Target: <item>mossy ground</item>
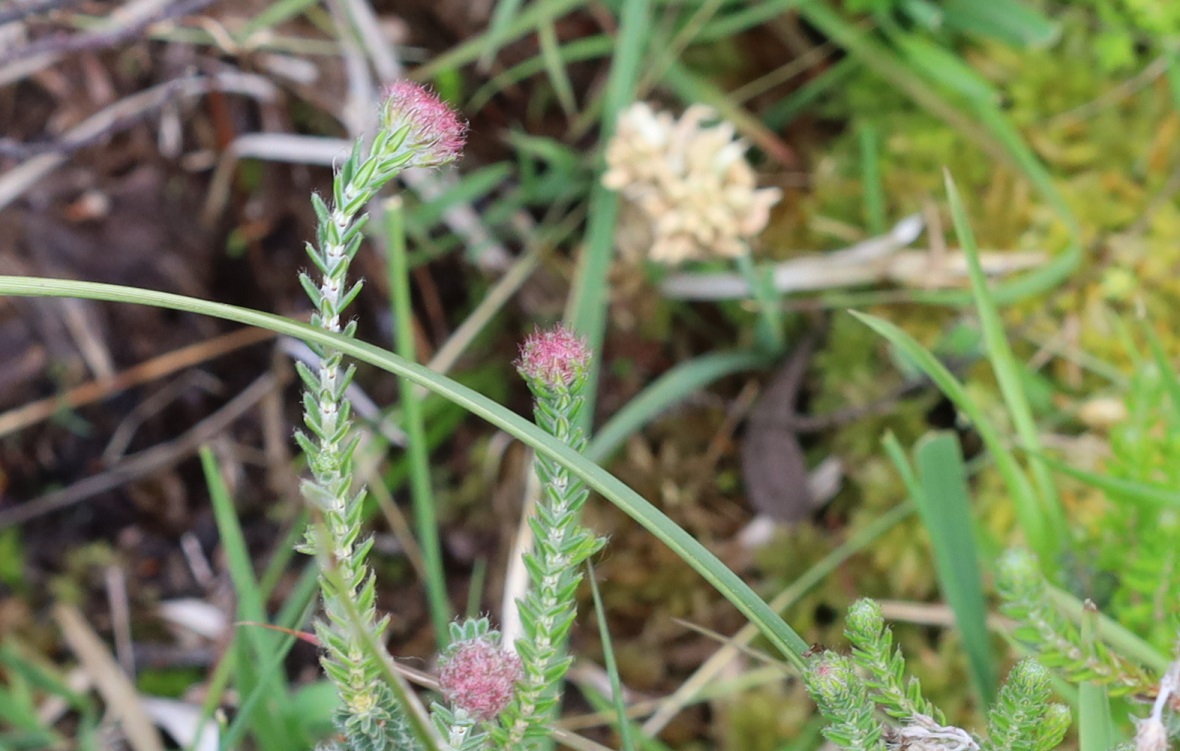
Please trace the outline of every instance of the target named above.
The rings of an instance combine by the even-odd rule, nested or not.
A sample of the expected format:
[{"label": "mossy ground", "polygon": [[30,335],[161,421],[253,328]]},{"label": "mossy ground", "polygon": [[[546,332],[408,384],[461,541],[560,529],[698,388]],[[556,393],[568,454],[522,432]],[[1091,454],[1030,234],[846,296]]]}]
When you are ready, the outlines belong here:
[{"label": "mossy ground", "polygon": [[[1033,406],[1060,458],[1174,488],[1175,420],[1158,371],[1149,366],[1146,342],[1133,332],[1140,315],[1157,333],[1169,358],[1180,356],[1180,338],[1171,323],[1180,300],[1180,211],[1175,197],[1180,151],[1180,98],[1154,56],[1140,55],[1132,66],[1108,64],[1091,14],[1073,9],[1059,16],[1064,37],[1048,50],[1020,50],[996,44],[966,45],[965,56],[1002,94],[1004,111],[1046,166],[1080,223],[1085,251],[1077,271],[1059,288],[1004,308],[1006,327],[1018,354],[1033,364],[1027,379]],[[829,247],[834,240],[811,231],[819,217],[845,227],[865,226],[866,212],[858,128],[872,127],[881,134],[880,168],[888,216],[896,219],[942,201],[944,167],[964,195],[978,243],[983,249],[1062,252],[1068,242],[1062,224],[1025,178],[865,69],[827,102],[824,113],[846,126],[814,159],[811,187],[767,233],[768,256],[780,255],[779,247]],[[1076,543],[1087,561],[1071,575],[1076,594],[1101,599],[1110,613],[1168,653],[1175,639],[1178,618],[1166,606],[1177,586],[1173,513],[1127,505],[1079,482],[1062,480],[1061,490]],[[785,531],[758,555],[759,567],[784,583],[791,582],[848,535],[881,514],[903,494],[899,478],[879,448],[886,429],[908,446],[929,427],[937,396],[909,400],[887,417],[862,420],[827,433],[812,448],[813,457],[833,454],[845,460],[845,487],[821,516]],[[939,599],[928,543],[919,521],[911,517],[786,611],[791,626],[829,646],[842,646],[842,613],[858,595],[921,602]],[[886,388],[880,374],[889,367],[885,345],[849,315],[833,314],[825,347],[813,360],[808,381],[811,410],[820,413],[878,398]],[[930,697],[968,728],[981,726],[955,636],[944,630],[898,625],[898,641]],[[722,714],[732,748],[760,748],[754,738],[796,736],[809,718],[759,708],[792,704],[775,685],[749,689]],[[973,487],[986,549],[991,555],[1020,540],[1007,493],[983,455],[978,455]],[[869,311],[889,318],[933,348],[957,325],[974,326],[971,309],[905,304],[874,305]],[[1112,431],[1079,420],[1079,406],[1094,395],[1108,395],[1126,403],[1132,417]],[[971,393],[1002,426],[1011,428],[986,360],[963,375]],[[942,243],[958,246],[944,210]]]}]

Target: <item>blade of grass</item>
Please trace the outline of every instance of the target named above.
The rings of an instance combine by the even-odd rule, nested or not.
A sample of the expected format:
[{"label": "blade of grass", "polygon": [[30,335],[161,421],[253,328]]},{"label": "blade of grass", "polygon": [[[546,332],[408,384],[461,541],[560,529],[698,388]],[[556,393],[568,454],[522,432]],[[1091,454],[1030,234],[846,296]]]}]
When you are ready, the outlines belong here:
[{"label": "blade of grass", "polygon": [[973,529],[965,467],[957,438],[953,433],[931,432],[920,438],[914,449],[917,477],[910,471],[903,451],[892,434],[886,436],[886,449],[901,473],[930,537],[939,581],[943,594],[951,608],[966,651],[974,685],[985,708],[995,699],[996,667],[986,622],[987,609],[978,562],[980,558]]},{"label": "blade of grass", "polygon": [[938,94],[922,76],[914,72],[886,46],[843,18],[824,3],[807,0],[800,5],[800,15],[822,33],[912,99],[915,103],[969,138],[994,157],[1014,164],[1068,224],[1073,235],[1077,235],[1076,219],[1046,170],[999,109],[980,99],[967,99],[983,122],[977,125],[960,104],[949,101]]},{"label": "blade of grass", "polygon": [[315,604],[315,599],[318,592],[318,569],[314,561],[310,559],[294,585],[284,596],[282,605],[274,618],[274,622],[278,627],[296,630],[302,628],[309,620],[310,610]]},{"label": "blade of grass", "polygon": [[[216,665],[205,686],[205,696],[201,704],[201,714],[194,737],[194,744],[205,732],[205,724],[215,721],[214,717],[220,709],[229,683],[235,672],[235,661],[236,649],[230,647],[223,655]],[[195,751],[194,747],[190,746],[185,751]]]},{"label": "blade of grass", "polygon": [[939,86],[962,95],[970,100],[995,101],[1000,96],[993,86],[966,64],[960,56],[918,34],[906,32],[898,28],[889,28],[888,37],[913,69]]},{"label": "blade of grass", "polygon": [[[318,604],[316,597],[319,593],[318,578],[318,566],[312,560],[305,568],[294,588],[284,601],[284,605],[273,621],[277,627],[296,631],[309,621]],[[260,683],[243,698],[239,698],[237,711],[221,738],[221,748],[231,749],[236,747],[240,738],[249,728],[249,721],[258,704],[266,698],[265,687]],[[268,656],[259,655],[259,659],[266,656],[266,661],[259,670],[260,675],[282,674],[287,656],[296,643],[296,636],[292,633],[284,633],[278,640],[274,653]],[[201,724],[210,721],[217,706],[206,701],[202,711]],[[241,625],[234,639],[241,639],[244,631],[248,629],[263,630],[251,625]],[[300,717],[292,718],[298,727],[307,730]],[[291,706],[288,692],[284,699],[284,707]],[[202,732],[199,728],[194,737],[200,738]],[[224,683],[217,691],[218,696],[223,689]]]},{"label": "blade of grass", "polygon": [[279,0],[265,6],[261,12],[248,20],[237,34],[230,31],[231,38],[240,43],[245,43],[254,35],[262,31],[268,30],[273,31],[275,27],[303,13],[307,8],[318,5],[317,0]]},{"label": "blade of grass", "polygon": [[406,225],[421,231],[428,231],[441,221],[448,210],[455,206],[467,204],[482,204],[490,198],[492,193],[507,183],[513,176],[513,166],[507,162],[496,162],[464,174],[462,178],[446,187],[439,195],[432,195],[424,202],[414,204],[413,209],[406,217]]},{"label": "blade of grass", "polygon": [[852,56],[845,56],[802,86],[768,107],[760,116],[765,126],[773,131],[781,131],[812,105],[823,97],[831,90],[842,86],[864,64]]},{"label": "blade of grass", "polygon": [[741,32],[763,24],[772,19],[792,11],[803,4],[803,0],[764,0],[760,2],[746,4],[742,9],[718,18],[707,24],[694,40],[698,43],[705,43],[729,38]]},{"label": "blade of grass", "polygon": [[619,448],[627,438],[636,433],[666,410],[702,388],[728,375],[768,365],[768,355],[751,351],[709,353],[681,363],[668,370],[646,387],[605,423],[588,444],[586,455],[591,461],[604,462]]},{"label": "blade of grass", "polygon": [[[596,715],[601,716],[614,712],[610,699],[604,695],[596,686],[587,682],[582,682],[577,688]],[[632,718],[629,722],[633,728],[632,733],[632,739],[642,751],[674,751],[671,747],[652,737],[643,735]]]},{"label": "blade of grass", "polygon": [[984,129],[978,126],[956,106],[943,98],[920,76],[914,73],[889,48],[872,38],[863,30],[844,19],[826,3],[808,0],[800,4],[799,11],[803,19],[853,56],[861,59],[866,66],[912,99],[916,104],[942,120],[982,147],[994,157],[1007,161],[1009,156],[1005,149]]},{"label": "blade of grass", "polygon": [[482,73],[486,73],[490,70],[492,62],[505,42],[513,19],[517,16],[524,0],[497,0],[488,24],[488,28],[483,37],[483,50],[479,57],[476,69]]},{"label": "blade of grass", "polygon": [[[653,32],[652,54],[648,59],[638,85],[638,96],[646,96],[674,62],[680,59],[686,49],[698,38],[702,28],[715,18],[725,0],[702,0],[693,10],[692,14],[680,23],[670,14],[665,16],[662,23]],[[740,101],[736,97],[731,101]]]},{"label": "blade of grass", "polygon": [[[495,75],[473,93],[463,111],[469,115],[473,115],[480,110],[499,92],[545,70],[547,60],[539,55],[525,60]],[[605,35],[596,35],[569,41],[560,47],[557,53],[561,62],[566,65],[576,62],[606,57],[614,50],[615,40]]]},{"label": "blade of grass", "polygon": [[0,647],[0,664],[5,676],[4,685],[0,685],[0,721],[4,728],[4,738],[11,743],[11,748],[71,748],[66,737],[58,733],[39,713],[44,704],[47,694],[63,702],[78,715],[72,734],[74,743],[80,745],[83,737],[92,734],[98,723],[97,707],[91,696],[79,693],[70,688],[67,677],[58,673],[55,667],[44,662],[44,658],[32,647],[21,642],[18,637],[8,633]]},{"label": "blade of grass", "polygon": [[[274,620],[275,625],[285,629],[297,630],[307,622],[317,603],[315,599],[318,592],[318,567],[312,560],[305,568],[296,584],[284,599],[283,605]],[[202,738],[204,724],[213,721],[213,716],[220,705],[225,687],[236,663],[230,653],[219,664],[208,686],[206,698],[202,706],[202,713],[194,740]],[[256,706],[266,695],[265,686],[260,682],[244,698],[238,700],[238,710],[220,740],[222,748],[235,748],[240,737],[249,729],[249,721]],[[287,634],[282,637],[275,652],[260,669],[259,674],[266,675],[283,672],[286,657],[295,643],[295,636]],[[242,630],[253,627],[243,625],[235,636],[235,640],[243,639]]]},{"label": "blade of grass", "polygon": [[632,724],[627,714],[623,691],[606,616],[605,609],[598,586],[592,563],[588,561],[586,578],[590,585],[603,653],[604,664],[611,686],[611,701],[617,717],[617,729],[623,751],[634,751],[634,741],[632,735]]},{"label": "blade of grass", "polygon": [[[607,276],[613,255],[615,226],[619,208],[617,195],[596,181],[591,189],[587,230],[566,312],[566,321],[572,329],[585,338],[592,352],[601,352],[608,304],[607,291],[608,285]],[[613,58],[604,94],[601,118],[601,142],[605,143],[613,134],[618,114],[633,97],[638,80],[651,19],[652,0],[630,0],[623,5],[619,21],[616,52]],[[590,420],[594,412],[600,363],[597,357],[588,369],[585,407],[580,414],[584,435],[591,435]]]},{"label": "blade of grass", "polygon": [[1175,45],[1169,45],[1165,51],[1166,66],[1166,77],[1171,96],[1173,109],[1180,111],[1180,49]]},{"label": "blade of grass", "polygon": [[[795,603],[856,554],[864,550],[886,532],[914,513],[913,503],[902,503],[855,532],[850,538],[816,562],[770,601],[770,607],[780,613]],[[685,707],[703,694],[710,684],[714,682],[722,671],[758,633],[753,624],[746,624],[726,644],[701,665],[673,694],[662,701],[660,707],[642,726],[645,735],[652,736],[657,734]]]},{"label": "blade of grass", "polygon": [[738,132],[773,159],[781,163],[789,163],[793,156],[778,134],[768,128],[745,108],[734,104],[727,91],[702,76],[695,73],[680,62],[675,62],[669,66],[661,80],[662,85],[673,91],[685,104],[704,103],[716,110],[722,119],[733,124]]},{"label": "blade of grass", "polygon": [[542,57],[547,74],[559,104],[567,118],[571,118],[577,113],[577,104],[574,90],[563,61],[562,46],[557,36],[553,18],[548,18],[538,27],[538,38]]},{"label": "blade of grass", "polygon": [[[584,4],[585,0],[539,0],[525,5],[524,10],[512,17],[500,32],[497,44],[502,46],[536,29],[548,19],[556,18]],[[445,71],[456,70],[480,57],[488,47],[488,32],[484,32],[446,52],[436,56],[426,63],[414,69],[409,76],[418,81],[428,81]]]},{"label": "blade of grass", "polygon": [[916,365],[971,422],[983,441],[1011,495],[1017,517],[1028,544],[1038,555],[1043,565],[1052,565],[1059,560],[1056,535],[1050,530],[1032,485],[999,432],[953,374],[927,350],[907,333],[888,321],[867,314],[849,311],[897,348]]},{"label": "blade of grass", "polygon": [[[1079,751],[1108,751],[1116,746],[1110,705],[1106,687],[1094,681],[1083,681],[1079,687],[1078,723],[1079,727]],[[1097,637],[1097,608],[1088,600],[1082,614],[1081,626],[1082,649],[1088,652],[1092,650]]]},{"label": "blade of grass", "polygon": [[944,21],[949,26],[979,36],[989,36],[1013,45],[1042,46],[1051,44],[1059,37],[1060,26],[1026,3],[1015,0],[990,0],[986,3],[975,0],[943,0],[940,8]]},{"label": "blade of grass", "polygon": [[[245,734],[250,728],[250,723],[262,703],[274,697],[268,697],[264,684],[260,682],[245,694],[233,719],[220,737],[221,748],[230,749],[237,748]],[[297,639],[292,635],[284,635],[271,652],[256,655],[259,666],[257,673],[264,676],[281,674],[287,656]],[[235,643],[239,642],[246,632],[259,630],[245,625],[237,633]],[[299,748],[306,747],[304,742]]]},{"label": "blade of grass", "polygon": [[466,618],[473,619],[478,618],[481,611],[481,602],[488,571],[487,559],[480,557],[473,563],[468,593],[467,602],[464,614]]},{"label": "blade of grass", "polygon": [[[439,651],[446,648],[448,641],[448,626],[453,616],[447,593],[435,501],[430,473],[430,462],[422,412],[422,401],[409,381],[402,379],[399,383],[407,442],[405,451],[408,462],[412,504],[426,577],[424,584]],[[390,308],[394,323],[395,349],[400,356],[411,362],[417,362],[413,326],[413,317],[403,215],[403,202],[396,196],[385,203],[385,210]]]},{"label": "blade of grass", "polygon": [[1036,499],[1051,531],[1056,531],[1061,538],[1054,542],[1054,547],[1059,550],[1068,547],[1068,527],[1055,483],[1047,465],[1039,459],[1041,445],[1038,430],[1022,384],[1019,366],[1009,344],[997,307],[989,289],[987,279],[982,268],[975,239],[958,191],[950,175],[945,173],[945,181],[953,223],[968,265],[968,270],[984,340],[992,367],[1022,448],[1033,455],[1030,469],[1037,491]]},{"label": "blade of grass", "polygon": [[1081,229],[1076,216],[1062,194],[1057,189],[1048,171],[996,104],[975,101],[973,109],[978,121],[989,129],[992,135],[1001,143],[1013,162],[1057,215],[1068,231],[1069,243],[1061,253],[1040,269],[1026,273],[1021,278],[1001,285],[993,293],[998,302],[1009,302],[1029,296],[1056,286],[1077,269],[1082,260]]},{"label": "blade of grass", "polygon": [[1174,411],[1176,414],[1180,415],[1180,377],[1171,362],[1157,334],[1145,317],[1139,316],[1140,327],[1146,340],[1153,359],[1159,371]]},{"label": "blade of grass", "polygon": [[876,126],[871,124],[863,124],[858,131],[861,160],[861,168],[866,224],[870,236],[884,235],[888,229],[885,206],[886,202],[879,164],[879,135]]},{"label": "blade of grass", "polygon": [[340,350],[343,354],[424,386],[464,410],[514,436],[523,443],[559,463],[659,539],[706,580],[758,628],[770,644],[797,668],[804,668],[802,655],[809,645],[743,581],[691,535],[620,480],[519,415],[455,381],[373,345],[346,337],[327,333],[306,324],[259,311],[163,292],[90,282],[0,275],[0,295],[35,297],[68,297],[145,305],[199,314],[259,327]]},{"label": "blade of grass", "polygon": [[308,516],[306,508],[301,508],[284,538],[275,545],[274,552],[258,580],[258,589],[262,599],[267,600],[287,570],[302,537],[303,531],[306,527]]},{"label": "blade of grass", "polygon": [[[276,635],[257,628],[238,629],[235,638],[235,676],[239,691],[245,696],[257,693],[259,699],[249,708],[241,708],[237,718],[244,729],[253,723],[256,738],[261,748],[277,751],[297,747],[301,742],[292,731],[293,724],[284,714],[287,692],[283,671],[274,669],[259,671],[255,667],[279,651]],[[268,623],[265,602],[254,575],[251,557],[242,532],[232,500],[213,452],[207,446],[201,448],[199,455],[215,518],[230,574],[238,600],[237,620]]]},{"label": "blade of grass", "polygon": [[1042,456],[1041,460],[1053,469],[1076,479],[1109,495],[1128,499],[1134,502],[1149,504],[1155,507],[1168,506],[1180,508],[1180,493],[1167,487],[1099,474],[1079,469],[1047,456]]},{"label": "blade of grass", "polygon": [[753,329],[754,347],[758,350],[781,356],[786,350],[786,337],[784,323],[785,314],[783,302],[784,294],[775,287],[773,270],[766,265],[755,265],[750,252],[745,252],[734,261],[739,274],[744,277],[757,317]]}]

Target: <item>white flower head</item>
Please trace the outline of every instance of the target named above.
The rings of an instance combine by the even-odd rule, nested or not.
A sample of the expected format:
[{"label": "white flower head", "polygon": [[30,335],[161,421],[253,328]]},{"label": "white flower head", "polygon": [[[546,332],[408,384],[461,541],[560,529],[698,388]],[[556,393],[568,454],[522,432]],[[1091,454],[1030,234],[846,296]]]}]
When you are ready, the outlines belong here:
[{"label": "white flower head", "polygon": [[750,243],[768,224],[771,207],[783,198],[778,188],[757,189],[755,174],[745,158],[747,143],[735,137],[735,128],[702,104],[690,106],[677,121],[668,113],[654,111],[649,104],[637,101],[620,114],[615,135],[606,148],[607,170],[601,179],[604,186],[623,194],[629,210],[624,212],[623,225],[643,224],[640,232],[633,225],[620,231],[619,242],[624,256],[633,261],[645,258],[669,265],[711,258],[734,258],[746,252]]}]

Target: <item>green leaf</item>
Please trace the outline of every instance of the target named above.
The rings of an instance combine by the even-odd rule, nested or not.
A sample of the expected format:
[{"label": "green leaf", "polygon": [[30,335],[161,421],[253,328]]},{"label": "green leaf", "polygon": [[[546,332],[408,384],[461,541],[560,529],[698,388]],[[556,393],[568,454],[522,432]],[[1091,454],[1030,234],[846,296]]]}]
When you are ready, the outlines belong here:
[{"label": "green leaf", "polygon": [[804,668],[802,655],[810,646],[775,612],[748,585],[697,540],[623,482],[517,414],[465,386],[371,344],[328,333],[308,325],[271,314],[174,294],[107,284],[41,278],[0,276],[0,295],[36,297],[70,297],[146,305],[200,314],[263,328],[335,349],[346,355],[409,380],[432,391],[513,436],[540,453],[568,467],[573,474],[653,534],[711,584],[760,630],[769,643],[797,667]]},{"label": "green leaf", "polygon": [[[288,637],[285,647],[278,636],[255,625],[240,626],[235,638],[236,667],[235,676],[239,691],[247,698],[236,715],[234,724],[240,731],[252,725],[261,749],[288,749],[299,743],[292,720],[285,715],[287,687],[279,662],[273,656],[284,656],[295,640]],[[264,599],[254,574],[252,560],[230,496],[213,453],[208,447],[202,447],[200,457],[216,521],[238,602],[237,616],[239,620],[265,624],[268,620]],[[272,664],[263,664],[269,656]]]},{"label": "green leaf", "polygon": [[895,346],[938,386],[960,411],[968,417],[983,441],[1011,495],[1017,517],[1028,543],[1042,559],[1056,560],[1058,541],[1042,511],[1034,490],[1005,440],[980,407],[950,371],[910,335],[892,323],[870,315],[849,311],[855,316]]},{"label": "green leaf", "polygon": [[1173,490],[1165,486],[1118,478],[1078,469],[1052,458],[1042,456],[1041,460],[1058,471],[1104,492],[1113,498],[1157,506],[1180,507],[1180,491]]},{"label": "green leaf", "polygon": [[[1022,384],[1022,366],[1016,359],[1007,338],[997,306],[981,264],[973,233],[956,186],[948,173],[945,177],[948,199],[956,232],[967,260],[973,295],[989,357],[1007,408],[1022,446],[1025,450],[1037,454],[1040,449],[1039,433]],[[1029,501],[1039,504],[1039,513],[1048,525],[1047,534],[1056,533],[1056,538],[1048,542],[1055,551],[1066,549],[1068,541],[1068,527],[1053,478],[1047,466],[1037,458],[1032,460],[1031,473],[1037,492]],[[1057,559],[1042,557],[1042,564],[1053,570],[1057,564]]]},{"label": "green leaf", "polygon": [[964,63],[961,57],[919,35],[902,32],[890,33],[890,38],[914,68],[929,80],[974,100],[993,101],[998,100],[998,93],[992,85]]},{"label": "green leaf", "polygon": [[[596,181],[590,192],[587,226],[574,284],[567,304],[566,321],[572,329],[585,338],[592,352],[600,352],[605,332],[608,289],[609,285],[607,277],[614,251],[615,227],[619,209],[619,198]],[[649,29],[652,22],[653,0],[630,0],[623,5],[620,13],[616,52],[613,56],[603,98],[601,117],[601,136],[604,141],[613,134],[619,113],[634,97],[643,62],[643,52],[650,38]],[[596,359],[588,370],[586,389],[586,408],[579,423],[586,434],[590,433],[589,420],[594,411],[600,365]]]},{"label": "green leaf", "polygon": [[957,437],[952,432],[929,433],[918,441],[915,450],[920,486],[914,500],[931,538],[937,572],[942,591],[952,609],[967,655],[973,681],[985,708],[993,701],[996,688],[996,666],[986,623],[987,610],[979,565],[980,556],[973,528],[965,468]]},{"label": "green leaf", "polygon": [[766,354],[754,351],[709,353],[678,364],[667,371],[646,387],[608,420],[596,433],[587,447],[586,456],[595,461],[603,461],[611,456],[628,437],[636,433],[666,410],[713,382],[732,374],[765,366],[768,359]]},{"label": "green leaf", "polygon": [[[414,386],[408,381],[400,380],[399,391],[407,439],[406,450],[417,539],[421,549],[428,605],[434,627],[437,647],[440,651],[447,646],[448,625],[454,616],[448,596],[430,464],[429,447],[426,437],[422,400],[417,397]],[[395,199],[387,204],[385,231],[388,241],[386,257],[391,312],[395,327],[394,335],[396,352],[408,361],[414,361],[416,353],[411,298],[410,272],[406,246],[403,202]]]},{"label": "green leaf", "polygon": [[[1106,686],[1092,681],[1085,681],[1079,687],[1079,751],[1107,751],[1116,745],[1109,699]],[[1097,612],[1093,605],[1088,605],[1082,616],[1082,648],[1087,651],[1094,649],[1098,638],[1096,618]]]},{"label": "green leaf", "polygon": [[1047,46],[1056,41],[1060,33],[1060,26],[1020,0],[943,0],[941,7],[944,23],[948,28],[982,37],[989,37],[1017,46]]}]

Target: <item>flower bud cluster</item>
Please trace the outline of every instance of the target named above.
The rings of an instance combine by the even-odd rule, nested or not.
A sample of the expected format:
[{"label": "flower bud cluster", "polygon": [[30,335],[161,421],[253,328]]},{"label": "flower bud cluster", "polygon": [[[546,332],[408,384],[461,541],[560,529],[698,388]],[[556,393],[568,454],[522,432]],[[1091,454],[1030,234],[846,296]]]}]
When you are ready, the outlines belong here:
[{"label": "flower bud cluster", "polygon": [[[522,661],[523,677],[517,685],[517,692],[501,717],[502,727],[490,732],[499,749],[535,749],[534,740],[545,737],[558,704],[562,680],[573,659],[567,654],[567,641],[576,616],[576,591],[582,577],[581,566],[604,542],[581,524],[581,513],[589,493],[583,482],[562,464],[538,452],[535,467],[542,486],[541,496],[528,520],[534,539],[532,549],[522,555],[529,578],[524,594],[518,601],[522,636],[514,642]],[[537,425],[570,448],[584,451],[585,437],[577,422],[585,401],[586,374],[592,357],[587,342],[560,325],[552,329],[535,331],[524,343],[515,365],[534,395],[534,415]]]},{"label": "flower bud cluster", "polygon": [[440,665],[439,684],[444,698],[457,710],[461,710],[477,721],[488,721],[498,717],[514,696],[516,683],[523,676],[522,663],[517,655],[504,649],[493,639],[486,636],[452,645]]},{"label": "flower bud cluster", "polygon": [[381,110],[382,129],[394,134],[405,131],[405,138],[400,148],[411,155],[407,167],[433,167],[442,166],[454,161],[461,155],[465,143],[466,125],[445,103],[421,85],[403,79],[386,88]]},{"label": "flower bud cluster", "polygon": [[750,241],[767,226],[770,208],[782,199],[782,191],[776,188],[757,189],[755,174],[745,158],[746,144],[735,136],[734,126],[726,122],[707,125],[716,116],[707,106],[693,105],[676,121],[669,113],[656,113],[647,103],[636,102],[621,113],[615,134],[606,149],[607,171],[602,178],[603,186],[622,193],[647,226],[647,232],[619,232],[623,255],[634,261],[645,257],[662,264],[675,265],[692,260],[738,257],[746,252]]},{"label": "flower bud cluster", "polygon": [[567,390],[584,377],[590,361],[590,354],[586,341],[559,324],[553,328],[543,331],[539,329],[525,339],[520,350],[520,355],[514,366],[529,385],[538,385],[548,391]]}]

